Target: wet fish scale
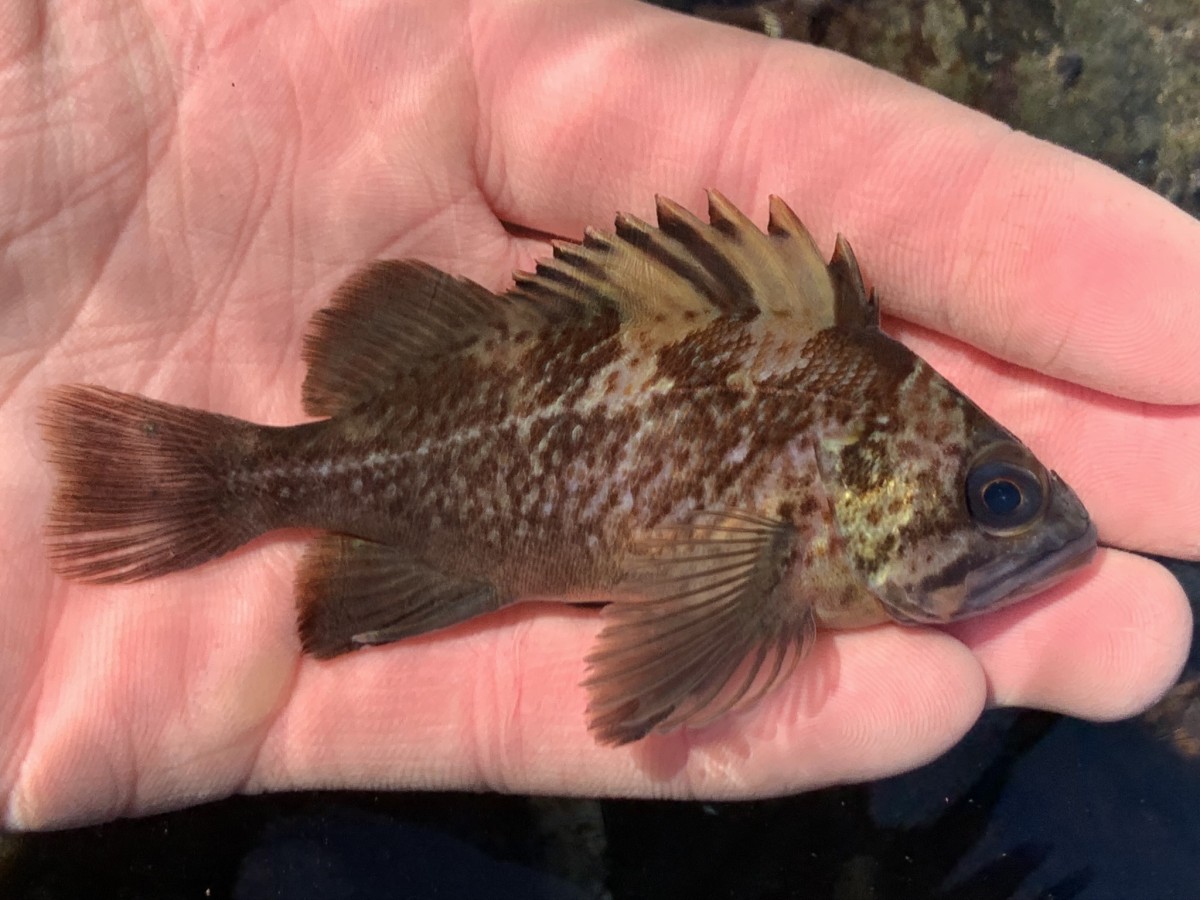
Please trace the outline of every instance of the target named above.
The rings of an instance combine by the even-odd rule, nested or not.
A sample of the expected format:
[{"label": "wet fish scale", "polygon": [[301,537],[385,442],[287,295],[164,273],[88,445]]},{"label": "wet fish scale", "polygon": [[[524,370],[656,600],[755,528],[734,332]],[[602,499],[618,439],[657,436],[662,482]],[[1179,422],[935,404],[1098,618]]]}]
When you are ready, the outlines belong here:
[{"label": "wet fish scale", "polygon": [[296,578],[303,649],[321,658],[442,628],[530,596],[574,602],[608,600],[596,648],[588,657],[589,724],[599,740],[617,744],[680,726],[698,727],[761,696],[804,656],[816,628],[952,620],[1013,601],[1086,561],[1095,547],[1095,531],[1072,491],[1013,437],[903,346],[884,335],[848,244],[840,238],[828,265],[793,212],[774,197],[766,234],[714,192],[707,223],[660,197],[657,226],[618,215],[615,235],[588,230],[583,243],[554,242],[554,255],[501,296],[416,262],[376,262],[348,280],[315,318],[306,345],[305,406],[319,421],[287,428],[267,427],[97,388],[60,387],[42,416],[58,481],[48,527],[51,557],[65,576],[100,582],[135,580],[202,563],[267,530],[298,525],[326,530],[309,548]]}]

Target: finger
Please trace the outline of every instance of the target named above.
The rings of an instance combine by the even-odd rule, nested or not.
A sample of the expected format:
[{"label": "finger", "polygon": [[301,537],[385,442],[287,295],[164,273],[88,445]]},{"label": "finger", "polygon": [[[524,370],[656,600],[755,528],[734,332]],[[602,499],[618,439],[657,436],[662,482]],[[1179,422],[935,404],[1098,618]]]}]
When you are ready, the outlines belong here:
[{"label": "finger", "polygon": [[[769,191],[784,196],[829,249],[835,228],[848,235],[889,311],[962,338],[1005,359],[1122,396],[1172,403],[1200,402],[1200,360],[1191,343],[1200,323],[1194,287],[1200,280],[1200,225],[1144,189],[1097,164],[1024,135],[912,85],[834,53],[746,34],[618,0],[598,0],[553,9],[532,5],[491,21],[480,39],[480,80],[489,82],[484,188],[501,217],[545,231],[576,236],[587,224],[603,224],[617,208],[647,215],[655,192],[663,192],[699,211],[704,188],[717,187],[762,222]],[[540,65],[515,65],[514,49],[547,48]]]},{"label": "finger", "polygon": [[950,630],[974,650],[987,675],[993,704],[1030,707],[1101,720],[1117,719],[1140,712],[1160,697],[1178,677],[1191,645],[1192,624],[1191,609],[1177,581],[1159,563],[1118,551],[1103,551],[1096,569],[1036,600],[955,626]]},{"label": "finger", "polygon": [[1057,471],[1078,493],[1097,525],[1102,541],[1125,548],[1182,558],[1200,556],[1200,507],[1180,499],[1200,495],[1200,407],[1164,407],[1117,399],[996,360],[963,344],[925,330],[893,321],[887,326],[984,409],[1019,435],[1045,464]]},{"label": "finger", "polygon": [[478,789],[606,796],[745,797],[801,790],[835,782],[878,777],[920,765],[950,747],[976,719],[985,690],[977,662],[959,642],[939,632],[887,628],[823,636],[800,671],[755,708],[698,731],[682,731],[618,748],[600,747],[586,730],[583,658],[598,628],[594,616],[542,614],[520,616],[468,636],[435,638],[303,668],[294,699],[265,742],[252,783],[254,790],[328,786]]}]

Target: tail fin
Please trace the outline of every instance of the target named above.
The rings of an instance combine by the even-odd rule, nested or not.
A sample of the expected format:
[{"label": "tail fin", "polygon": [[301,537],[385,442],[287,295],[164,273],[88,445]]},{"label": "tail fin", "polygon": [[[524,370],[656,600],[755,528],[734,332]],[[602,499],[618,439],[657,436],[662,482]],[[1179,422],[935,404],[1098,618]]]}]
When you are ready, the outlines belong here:
[{"label": "tail fin", "polygon": [[232,477],[240,455],[257,426],[229,417],[197,411],[92,386],[71,385],[54,389],[43,409],[41,422],[58,479],[47,528],[50,555],[57,571],[70,578],[97,583],[132,582],[197,565],[233,549],[265,530],[252,498],[245,498]]}]

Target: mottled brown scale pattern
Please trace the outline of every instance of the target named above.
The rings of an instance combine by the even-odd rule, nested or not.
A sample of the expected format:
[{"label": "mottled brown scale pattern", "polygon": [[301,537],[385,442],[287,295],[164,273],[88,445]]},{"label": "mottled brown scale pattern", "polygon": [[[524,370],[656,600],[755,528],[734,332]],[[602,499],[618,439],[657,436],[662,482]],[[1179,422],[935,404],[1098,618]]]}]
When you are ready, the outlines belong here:
[{"label": "mottled brown scale pattern", "polygon": [[[458,381],[429,376],[401,387],[408,408],[401,423],[396,421],[397,400],[384,398],[340,425],[357,436],[351,445],[329,432],[314,432],[312,446],[297,454],[306,460],[295,470],[299,481],[331,465],[319,507],[300,517],[306,524],[402,544],[472,574],[505,572],[497,580],[506,596],[562,591],[577,583],[612,584],[621,572],[614,560],[635,529],[648,528],[692,508],[726,506],[775,512],[763,487],[790,478],[791,495],[806,488],[816,471],[796,473],[778,465],[780,452],[824,412],[808,396],[829,373],[816,367],[816,386],[807,386],[802,371],[793,372],[789,390],[738,391],[724,384],[750,346],[743,324],[724,322],[691,340],[687,355],[711,341],[717,365],[683,370],[678,356],[665,366],[660,355],[653,380],[674,382],[667,393],[639,394],[580,415],[566,399],[583,395],[595,378],[607,382],[606,366],[622,365],[610,351],[594,356],[604,363],[581,368],[568,383],[540,351],[510,369],[488,370],[481,360],[471,360],[471,379]],[[387,446],[386,461],[364,469],[360,461]],[[362,497],[368,477],[373,488],[382,480],[397,487]],[[556,396],[550,405],[521,401],[544,392]],[[817,503],[800,492],[800,509],[811,510]],[[351,517],[322,517],[330,510],[351,509]],[[579,345],[575,336],[562,339],[562,346]],[[480,384],[505,384],[481,392]]]},{"label": "mottled brown scale pattern", "polygon": [[746,370],[746,356],[752,345],[753,336],[743,322],[735,320],[717,320],[708,326],[691,331],[679,340],[661,347],[656,354],[657,377],[671,381],[677,388],[694,387],[701,388],[726,383],[730,376]]},{"label": "mottled brown scale pattern", "polygon": [[[607,310],[586,327],[571,327],[548,333],[530,345],[515,371],[515,389],[510,389],[510,396],[532,406],[544,406],[561,403],[570,407],[589,385],[594,377],[612,363],[620,352],[620,342],[617,336],[620,324],[615,311]],[[505,373],[497,373],[502,384],[508,377]]]}]

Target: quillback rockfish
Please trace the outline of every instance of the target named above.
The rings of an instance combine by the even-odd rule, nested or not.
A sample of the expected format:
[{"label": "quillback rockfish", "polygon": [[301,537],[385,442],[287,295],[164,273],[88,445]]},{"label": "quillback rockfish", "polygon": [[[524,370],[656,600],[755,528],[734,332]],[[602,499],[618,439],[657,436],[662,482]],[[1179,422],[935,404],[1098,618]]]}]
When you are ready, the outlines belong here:
[{"label": "quillback rockfish", "polygon": [[413,261],[377,261],[349,279],[313,320],[306,346],[305,410],[318,421],[274,428],[91,386],[61,386],[50,396],[42,418],[58,480],[48,526],[52,561],[66,577],[101,583],[141,580],[204,563],[273,528],[303,526],[327,530],[309,547],[296,579],[303,650],[321,658],[433,631],[530,597],[606,603],[599,642],[589,657],[590,726],[599,741],[619,744],[680,726],[697,726],[753,701],[790,672],[818,630],[885,622],[942,623],[996,608],[1037,590],[1092,557],[1097,532],[1075,494],[1020,443],[912,352],[880,331],[878,310],[842,237],[828,265],[795,213],[774,197],[765,234],[723,197],[711,192],[708,224],[666,199],[657,200],[657,228],[629,215],[617,216],[615,234],[588,230],[582,243],[553,241],[553,255],[502,295]]}]

